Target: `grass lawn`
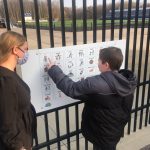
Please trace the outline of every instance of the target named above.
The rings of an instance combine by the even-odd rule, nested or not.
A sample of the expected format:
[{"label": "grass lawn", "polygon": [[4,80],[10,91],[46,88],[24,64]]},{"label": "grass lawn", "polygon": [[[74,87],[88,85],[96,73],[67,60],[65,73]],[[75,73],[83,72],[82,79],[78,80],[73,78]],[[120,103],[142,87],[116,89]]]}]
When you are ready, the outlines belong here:
[{"label": "grass lawn", "polygon": [[[72,20],[65,20],[65,27],[72,27]],[[78,27],[82,27],[83,25],[83,20],[76,20],[76,26]],[[40,26],[43,27],[47,27],[49,26],[48,21],[46,21],[42,22],[44,21],[40,22]],[[88,19],[87,22],[87,27],[92,27],[93,25],[93,21],[92,19]],[[61,21],[55,21],[54,23],[53,21],[53,26],[57,27],[61,27]],[[35,26],[35,22],[34,21],[32,22],[26,22],[26,25],[29,26]],[[97,26],[102,26],[103,21],[101,20],[97,20]],[[119,25],[120,24],[120,20],[114,20],[115,24],[115,25]],[[111,20],[106,20],[106,25],[110,25],[111,24]],[[142,23],[142,19],[139,19],[138,22],[138,24],[141,24]],[[127,20],[123,20],[123,24],[127,24]],[[134,24],[135,20],[130,20],[131,24]],[[146,19],[145,22],[148,23],[148,19]],[[21,25],[21,22],[18,22],[19,25]]]}]

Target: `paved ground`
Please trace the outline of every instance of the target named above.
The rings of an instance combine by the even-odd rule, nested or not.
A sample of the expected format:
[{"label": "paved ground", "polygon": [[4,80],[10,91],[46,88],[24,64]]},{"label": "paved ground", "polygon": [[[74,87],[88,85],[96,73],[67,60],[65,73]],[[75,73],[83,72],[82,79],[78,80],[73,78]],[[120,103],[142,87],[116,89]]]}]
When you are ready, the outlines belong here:
[{"label": "paved ground", "polygon": [[122,139],[121,140],[118,145],[117,148],[117,150],[149,150],[142,147],[144,147],[150,144],[150,126],[146,127],[145,129],[145,126],[142,130],[138,130],[134,133],[131,133],[131,135],[127,135]]},{"label": "paved ground", "polygon": [[[142,127],[144,128],[141,130],[137,130],[137,131],[133,133],[133,132],[129,135],[125,135],[125,137],[121,139],[118,145],[117,146],[117,150],[150,150],[149,147],[150,149],[149,143],[150,145],[150,126],[146,127]],[[80,140],[80,150],[85,150],[85,142],[84,138],[81,137]],[[74,138],[72,139],[71,140],[71,150],[75,150],[77,149],[76,146],[76,139]],[[67,145],[65,141],[61,142],[61,150],[67,150]],[[88,150],[93,150],[93,145],[89,143],[88,146]],[[52,150],[56,150],[58,149],[56,144],[54,145],[52,145],[51,148]],[[43,148],[42,150],[47,150],[47,148]]]},{"label": "paved ground", "polygon": [[[37,49],[37,43],[36,34],[36,30],[34,29],[27,29],[27,35],[29,44],[29,48],[32,49]],[[45,48],[50,47],[50,40],[49,31],[47,30],[41,30],[41,34],[42,48]],[[54,46],[57,47],[62,46],[62,39],[61,32],[57,31],[54,31]],[[67,32],[65,33],[66,37],[66,45],[73,45],[73,36],[72,32]],[[77,32],[77,44],[83,44],[83,32]],[[93,43],[93,32],[91,31],[87,31],[87,43]],[[130,32],[130,48],[132,51],[133,45],[134,29],[131,29]],[[138,50],[140,47],[140,40],[141,34],[140,36],[141,30],[142,29],[138,29],[137,40],[136,46]],[[103,31],[99,30],[97,32],[97,42],[101,42],[102,40],[102,32]],[[145,49],[146,45],[147,29],[145,29],[144,36],[143,40],[142,40],[144,47],[143,49]],[[110,36],[111,34],[110,30],[106,30],[106,41],[108,41],[110,40]],[[114,39],[119,39],[119,30],[117,29],[115,29],[114,36],[115,34]],[[123,31],[123,39],[126,39],[127,30],[125,28]],[[17,32],[22,33],[22,30],[19,28],[13,28],[12,30]],[[1,33],[7,30],[5,29],[4,29],[0,28],[0,33]]]}]

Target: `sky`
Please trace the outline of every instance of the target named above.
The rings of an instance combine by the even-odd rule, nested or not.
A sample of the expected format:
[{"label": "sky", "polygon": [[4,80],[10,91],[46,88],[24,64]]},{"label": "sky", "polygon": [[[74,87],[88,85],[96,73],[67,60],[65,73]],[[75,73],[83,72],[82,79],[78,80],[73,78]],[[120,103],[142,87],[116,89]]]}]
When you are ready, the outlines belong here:
[{"label": "sky", "polygon": [[[64,0],[64,5],[70,7],[72,6],[72,0]],[[82,7],[83,5],[83,0],[76,0],[76,6],[78,7]],[[93,5],[93,0],[87,0],[87,6],[92,5]],[[97,0],[97,4],[102,4],[102,1],[104,0]],[[106,3],[110,3],[113,1],[111,0],[105,0],[108,2]],[[116,0],[115,2],[120,2],[120,0]],[[140,0],[140,2],[143,2],[145,0]],[[148,3],[150,3],[150,0],[147,0]],[[136,0],[131,0],[134,2],[136,2]]]}]

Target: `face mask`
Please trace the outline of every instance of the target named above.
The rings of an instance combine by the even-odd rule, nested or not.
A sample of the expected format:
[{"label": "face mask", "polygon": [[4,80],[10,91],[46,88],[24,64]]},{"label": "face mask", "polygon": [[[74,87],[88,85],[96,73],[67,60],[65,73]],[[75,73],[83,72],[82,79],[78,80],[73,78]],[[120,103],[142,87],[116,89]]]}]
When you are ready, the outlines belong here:
[{"label": "face mask", "polygon": [[17,63],[17,64],[22,65],[26,63],[28,59],[29,55],[29,53],[28,52],[24,52],[24,54],[23,58],[18,58]]}]

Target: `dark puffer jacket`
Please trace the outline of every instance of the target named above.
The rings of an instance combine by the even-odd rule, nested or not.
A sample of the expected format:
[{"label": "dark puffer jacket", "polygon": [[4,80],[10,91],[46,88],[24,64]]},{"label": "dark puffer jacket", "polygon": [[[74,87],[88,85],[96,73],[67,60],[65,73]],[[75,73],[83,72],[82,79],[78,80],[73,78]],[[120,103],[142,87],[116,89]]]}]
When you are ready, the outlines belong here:
[{"label": "dark puffer jacket", "polygon": [[68,76],[66,76],[58,66],[54,66],[48,70],[48,74],[53,80],[56,84],[59,89],[63,91],[67,95],[75,99],[84,100],[85,102],[85,106],[82,115],[82,121],[81,125],[83,134],[85,138],[94,144],[98,145],[102,145],[107,147],[107,145],[112,146],[117,144],[121,137],[125,126],[129,119],[132,106],[133,100],[134,91],[136,87],[136,78],[132,72],[128,70],[121,70],[118,72],[108,71],[95,76],[89,77],[83,80],[76,82],[72,81]]}]

